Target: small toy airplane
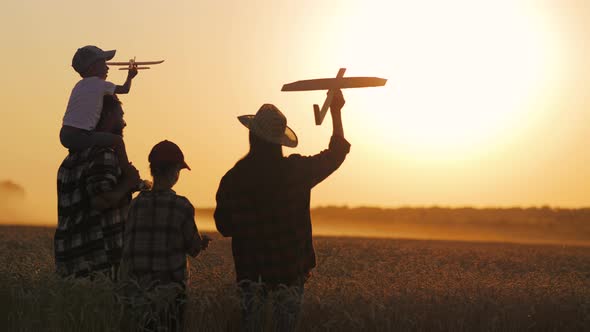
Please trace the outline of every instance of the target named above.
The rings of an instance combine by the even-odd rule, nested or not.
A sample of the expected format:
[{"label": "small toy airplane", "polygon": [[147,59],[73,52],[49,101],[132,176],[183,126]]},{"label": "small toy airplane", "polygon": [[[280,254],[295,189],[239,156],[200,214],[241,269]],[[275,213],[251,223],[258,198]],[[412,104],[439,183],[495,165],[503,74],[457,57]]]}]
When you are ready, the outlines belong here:
[{"label": "small toy airplane", "polygon": [[328,90],[328,94],[321,109],[320,109],[318,104],[313,104],[315,121],[316,125],[321,125],[333,98],[334,93],[336,89],[353,88],[370,87],[385,86],[387,79],[372,77],[343,77],[346,68],[340,68],[336,77],[337,78],[331,78],[303,80],[283,85],[281,92],[282,91],[301,91],[324,90]]},{"label": "small toy airplane", "polygon": [[132,60],[131,58],[128,62],[109,62],[105,63],[108,65],[117,66],[127,66],[127,68],[119,68],[119,70],[130,70],[133,66],[137,66],[137,70],[144,69],[150,69],[150,67],[142,67],[140,66],[151,65],[160,64],[164,62],[164,60],[139,62],[135,61],[135,56]]}]

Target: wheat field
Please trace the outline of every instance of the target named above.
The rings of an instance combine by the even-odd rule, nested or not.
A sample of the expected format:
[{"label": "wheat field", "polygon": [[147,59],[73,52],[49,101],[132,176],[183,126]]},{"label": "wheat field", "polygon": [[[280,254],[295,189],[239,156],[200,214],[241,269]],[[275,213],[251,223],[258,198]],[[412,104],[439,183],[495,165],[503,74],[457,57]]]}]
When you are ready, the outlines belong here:
[{"label": "wheat field", "polygon": [[[314,239],[319,265],[306,285],[299,331],[590,331],[590,247],[457,242],[451,241],[318,237]],[[0,309],[2,313],[0,331],[131,331],[135,328],[133,318],[143,314],[140,304],[132,314],[114,295],[119,287],[105,280],[89,281],[60,280],[53,275],[52,228],[1,226],[0,231]],[[209,249],[195,259],[190,259],[191,272],[185,321],[186,331],[239,331],[240,312],[234,275],[230,241],[210,233],[214,240]]]}]

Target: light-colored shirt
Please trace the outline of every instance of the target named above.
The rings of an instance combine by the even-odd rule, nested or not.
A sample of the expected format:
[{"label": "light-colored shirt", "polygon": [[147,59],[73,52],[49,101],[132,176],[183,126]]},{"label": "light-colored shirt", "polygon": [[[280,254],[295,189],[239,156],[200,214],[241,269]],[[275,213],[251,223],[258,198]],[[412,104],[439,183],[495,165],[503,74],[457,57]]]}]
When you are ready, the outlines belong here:
[{"label": "light-colored shirt", "polygon": [[103,104],[103,97],[106,95],[113,95],[115,91],[116,85],[97,77],[89,77],[81,80],[74,87],[70,96],[65,114],[63,118],[63,125],[65,125],[86,130],[94,130],[100,118]]}]

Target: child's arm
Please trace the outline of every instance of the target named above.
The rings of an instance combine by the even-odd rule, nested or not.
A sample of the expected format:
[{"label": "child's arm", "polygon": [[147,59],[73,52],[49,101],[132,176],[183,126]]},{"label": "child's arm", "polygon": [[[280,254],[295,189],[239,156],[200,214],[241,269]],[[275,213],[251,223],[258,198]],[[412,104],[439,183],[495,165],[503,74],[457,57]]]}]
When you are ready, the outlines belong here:
[{"label": "child's arm", "polygon": [[137,65],[133,65],[133,67],[129,69],[127,78],[124,84],[122,85],[117,85],[115,89],[115,94],[126,94],[130,91],[132,79],[138,74]]}]

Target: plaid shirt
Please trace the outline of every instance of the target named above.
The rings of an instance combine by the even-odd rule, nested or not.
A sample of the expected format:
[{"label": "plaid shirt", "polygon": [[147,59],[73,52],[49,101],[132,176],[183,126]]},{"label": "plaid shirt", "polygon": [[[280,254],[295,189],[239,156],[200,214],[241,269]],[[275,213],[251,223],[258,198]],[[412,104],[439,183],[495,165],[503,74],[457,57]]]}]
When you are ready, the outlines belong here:
[{"label": "plaid shirt", "polygon": [[58,224],[54,238],[54,247],[56,270],[59,275],[82,277],[96,271],[109,272],[114,267],[118,266],[121,257],[124,221],[126,219],[128,200],[123,201],[119,207],[100,211],[93,210],[90,204],[92,197],[112,191],[117,184],[121,175],[121,170],[114,150],[107,148],[90,148],[79,152],[70,152],[59,167],[57,178],[58,212]]},{"label": "plaid shirt", "polygon": [[315,252],[312,241],[312,231],[310,213],[310,193],[312,188],[326,178],[341,165],[350,149],[350,145],[343,137],[333,136],[328,149],[314,156],[304,157],[297,154],[282,158],[275,163],[269,163],[262,167],[257,167],[252,159],[248,156],[238,162],[221,180],[217,194],[217,205],[214,215],[218,231],[224,236],[232,238],[232,249],[237,277],[238,281],[246,279],[274,284],[282,283],[289,284],[298,278],[307,274],[316,264]]},{"label": "plaid shirt", "polygon": [[124,269],[134,277],[151,281],[158,281],[165,284],[170,282],[185,283],[187,276],[187,262],[186,255],[196,256],[199,252],[201,247],[201,239],[194,220],[195,212],[194,207],[187,198],[178,195],[172,190],[152,191],[141,192],[131,203],[125,232],[123,256]]}]

